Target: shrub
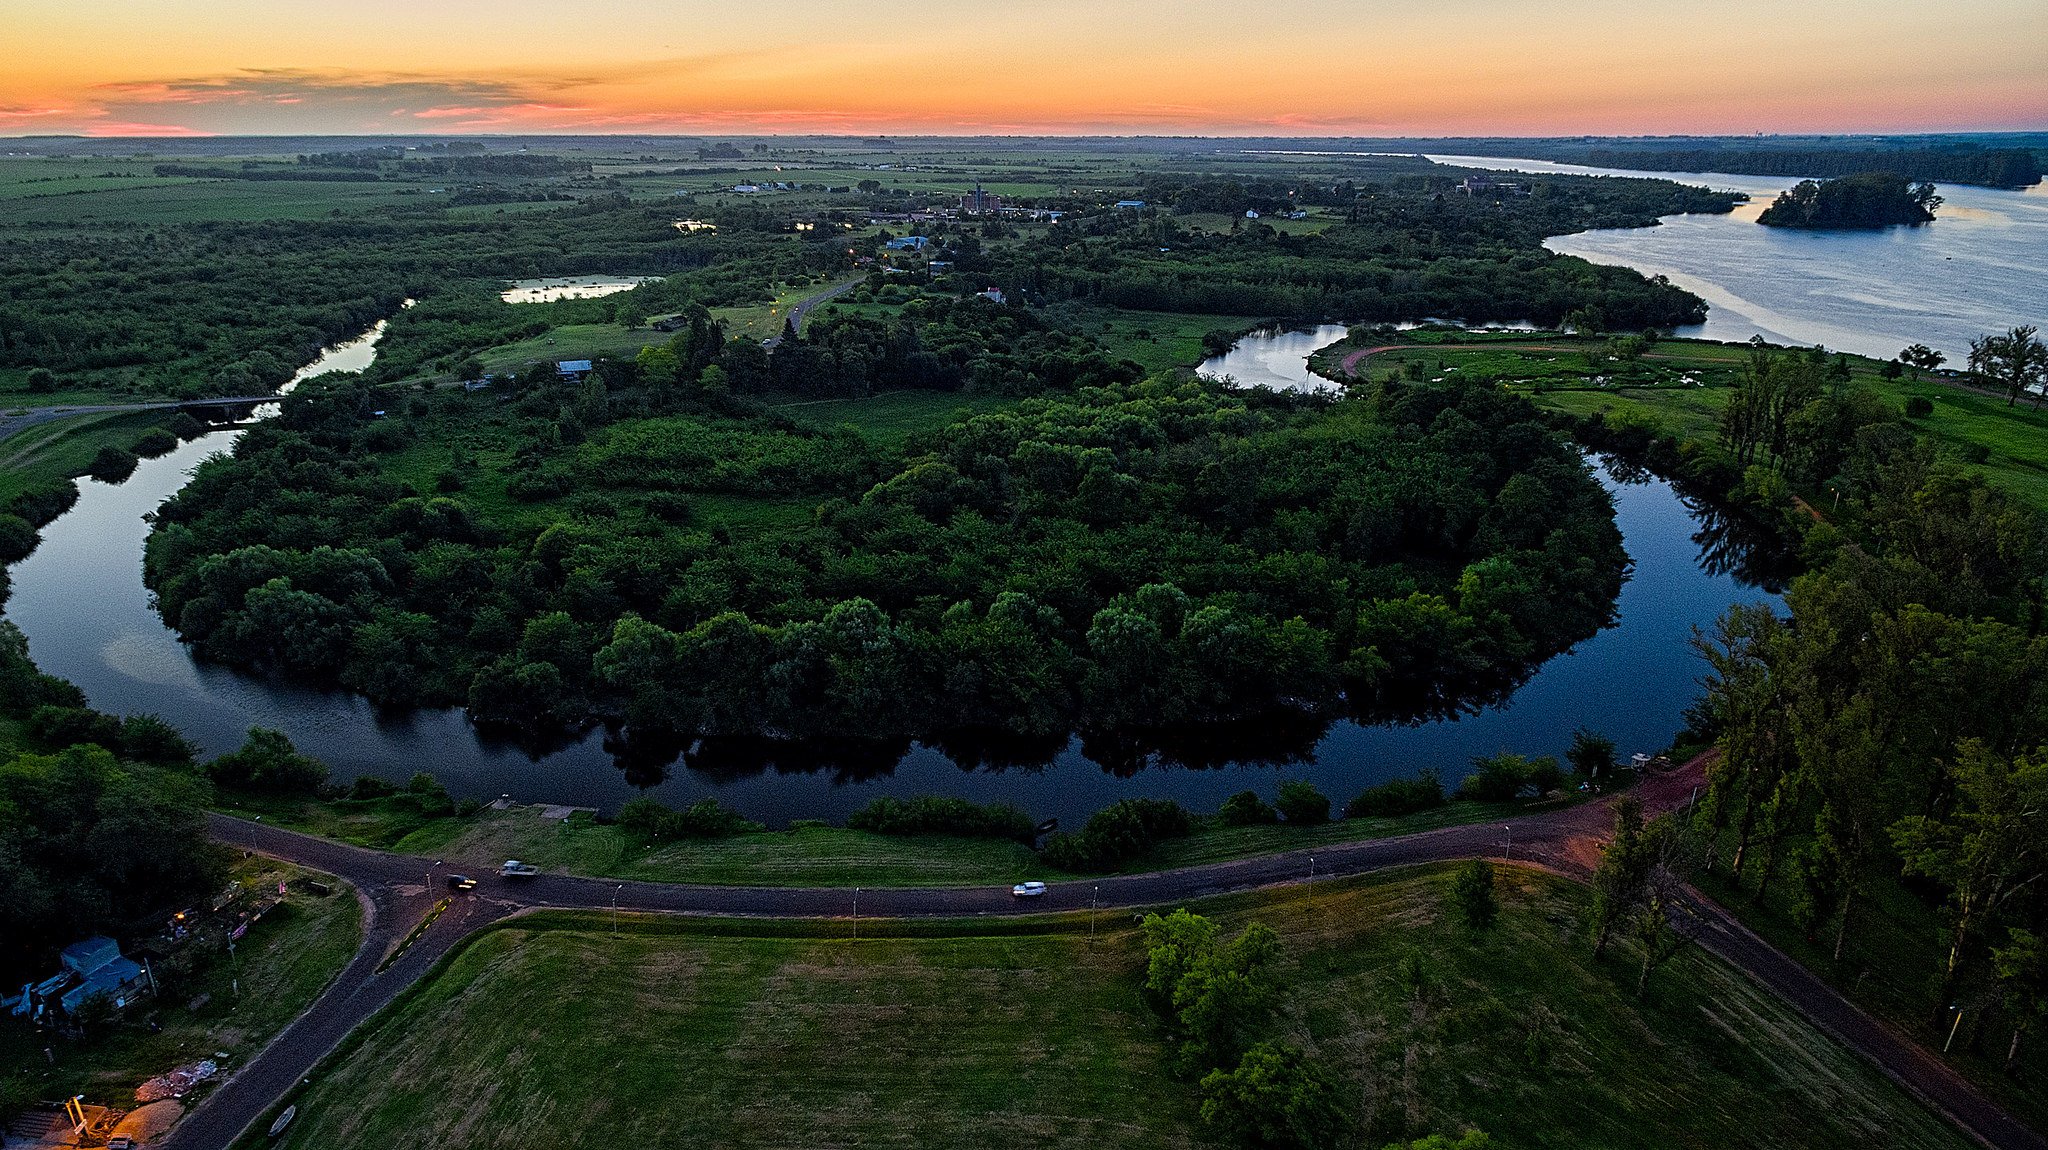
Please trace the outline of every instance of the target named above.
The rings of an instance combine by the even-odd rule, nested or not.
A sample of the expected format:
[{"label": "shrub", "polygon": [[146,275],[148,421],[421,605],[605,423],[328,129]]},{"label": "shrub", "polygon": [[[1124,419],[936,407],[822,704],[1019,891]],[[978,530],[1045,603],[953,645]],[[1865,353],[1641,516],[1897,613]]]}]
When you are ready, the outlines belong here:
[{"label": "shrub", "polygon": [[152,458],[164,455],[175,449],[179,444],[179,439],[175,434],[158,426],[149,430],[139,437],[133,447],[134,453],[140,457]]},{"label": "shrub", "polygon": [[983,805],[952,797],[925,796],[904,800],[884,796],[871,801],[848,818],[847,827],[892,836],[943,834],[965,837],[1010,839],[1028,843],[1035,839],[1036,823],[1023,811],[1006,803]]},{"label": "shrub", "polygon": [[175,727],[156,715],[144,714],[129,717],[121,721],[120,741],[121,753],[130,760],[163,765],[191,765],[197,758],[197,748]]},{"label": "shrub", "polygon": [[79,498],[78,486],[68,481],[54,481],[23,489],[8,502],[8,510],[35,525],[47,524],[72,507]]},{"label": "shrub", "polygon": [[387,780],[371,775],[362,775],[353,780],[348,791],[348,798],[356,800],[372,800],[387,797],[397,792],[397,786]]},{"label": "shrub", "polygon": [[1931,399],[1923,396],[1913,396],[1906,399],[1904,403],[1904,413],[1907,418],[1916,419],[1928,417],[1933,413],[1933,405]]},{"label": "shrub", "polygon": [[1317,1150],[1338,1145],[1350,1129],[1342,1082],[1330,1070],[1294,1047],[1264,1042],[1246,1052],[1234,1069],[1216,1069],[1202,1079],[1202,1121],[1247,1146],[1281,1150]]},{"label": "shrub", "polygon": [[1218,812],[1222,822],[1227,826],[1242,826],[1274,823],[1278,821],[1278,812],[1270,805],[1265,802],[1253,791],[1247,790],[1234,795],[1224,801]]},{"label": "shrub", "polygon": [[27,732],[30,741],[44,750],[57,750],[78,744],[94,744],[117,750],[121,747],[121,726],[119,720],[86,707],[43,705],[35,708],[28,717]]},{"label": "shrub", "polygon": [[1161,840],[1184,837],[1192,833],[1193,820],[1186,810],[1173,800],[1125,799],[1093,814],[1078,834],[1055,834],[1046,845],[1043,858],[1057,868],[1072,871],[1110,870],[1147,852]]},{"label": "shrub", "polygon": [[113,444],[105,444],[100,447],[88,466],[87,471],[93,477],[109,482],[119,482],[129,477],[138,466],[139,458],[134,452]]},{"label": "shrub", "polygon": [[402,798],[426,817],[442,817],[455,813],[455,804],[443,785],[428,772],[417,772],[409,780]]},{"label": "shrub", "polygon": [[1306,780],[1293,780],[1281,785],[1275,804],[1288,824],[1313,825],[1329,821],[1330,801]]},{"label": "shrub", "polygon": [[1534,786],[1540,795],[1563,784],[1563,771],[1554,757],[1547,756],[1532,760],[1519,754],[1503,753],[1495,756],[1474,759],[1476,771],[1465,779],[1459,789],[1459,797],[1486,802],[1505,802],[1514,799],[1525,787]]},{"label": "shrub", "polygon": [[1346,818],[1401,816],[1442,806],[1448,801],[1437,774],[1432,770],[1416,778],[1391,780],[1363,792],[1346,805]]},{"label": "shrub", "polygon": [[1492,865],[1484,859],[1472,859],[1459,869],[1451,885],[1450,892],[1451,901],[1464,925],[1469,929],[1482,930],[1492,926],[1498,914],[1498,904],[1495,894],[1495,875]]},{"label": "shrub", "polygon": [[188,413],[180,411],[163,422],[162,427],[181,440],[195,439],[209,430],[205,424]]},{"label": "shrub", "polygon": [[286,735],[274,730],[252,727],[243,746],[234,752],[219,757],[207,766],[208,774],[220,785],[249,790],[289,794],[310,794],[317,790],[326,778],[327,768],[316,759],[299,753]]},{"label": "shrub", "polygon": [[1571,744],[1566,754],[1566,759],[1578,773],[1590,779],[1602,778],[1611,774],[1615,768],[1617,748],[1613,741],[1585,727],[1581,727],[1574,731]]},{"label": "shrub", "polygon": [[624,830],[648,838],[715,838],[757,832],[763,829],[762,824],[749,820],[722,806],[714,799],[705,798],[680,811],[672,810],[657,800],[643,796],[628,801],[621,808],[616,822]]},{"label": "shrub", "polygon": [[0,563],[13,563],[28,556],[38,542],[36,527],[20,516],[11,514],[0,514]]},{"label": "shrub", "polygon": [[40,394],[52,392],[58,389],[59,379],[52,370],[42,367],[33,367],[26,374],[25,382],[27,391]]}]

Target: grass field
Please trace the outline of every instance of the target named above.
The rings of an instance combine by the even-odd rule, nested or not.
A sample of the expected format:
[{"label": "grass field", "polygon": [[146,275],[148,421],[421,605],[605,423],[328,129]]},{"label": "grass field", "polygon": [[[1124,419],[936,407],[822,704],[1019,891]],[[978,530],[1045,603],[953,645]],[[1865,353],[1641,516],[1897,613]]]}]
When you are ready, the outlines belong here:
[{"label": "grass field", "polygon": [[[288,864],[260,858],[238,862],[232,875],[251,890],[273,889],[280,880],[293,882],[290,897],[251,928],[237,947],[240,996],[231,989],[236,972],[225,955],[217,956],[176,999],[146,1004],[132,1013],[128,1023],[98,1042],[80,1042],[39,1034],[13,1017],[0,1017],[0,1100],[56,1099],[83,1093],[90,1102],[126,1107],[134,1106],[134,1089],[142,1080],[195,1060],[226,1052],[222,1065],[234,1070],[306,1007],[346,964],[361,942],[360,908],[346,886],[326,898],[305,893],[296,880],[311,874]],[[194,1012],[186,1004],[203,992],[211,1001]],[[162,1030],[152,1034],[140,1023],[153,1017]],[[45,1061],[43,1047],[51,1046],[56,1062]]]},{"label": "grass field", "polygon": [[821,428],[850,426],[870,441],[888,448],[900,447],[912,434],[944,426],[963,414],[976,415],[1013,408],[1021,401],[1016,397],[971,393],[900,391],[886,392],[862,399],[783,402],[769,401],[774,410],[799,423]]},{"label": "grass field", "polygon": [[24,489],[52,480],[68,479],[83,474],[98,450],[109,444],[129,449],[146,429],[162,424],[172,413],[162,411],[79,416],[36,425],[0,442],[0,504]]},{"label": "grass field", "polygon": [[[615,937],[601,915],[543,915],[515,921],[482,937],[313,1077],[282,1147],[915,1146],[1216,1146],[1198,1121],[1196,1088],[1169,1068],[1160,1030],[1140,998],[1144,953],[1128,918],[1107,916],[1092,947],[1084,915],[1047,923],[865,924],[858,944],[837,924],[758,924],[629,918]],[[1583,938],[1584,889],[1544,875],[1503,872],[1504,915],[1495,930],[1476,937],[1442,917],[1444,869],[1323,885],[1312,908],[1296,893],[1236,897],[1199,907],[1234,930],[1256,916],[1282,933],[1285,999],[1270,1032],[1310,1050],[1344,1077],[1359,1147],[1476,1124],[1508,1147],[1965,1147],[1962,1137],[1733,971],[1694,951],[1658,972],[1644,1001],[1633,1000],[1634,965],[1625,952],[1596,965]]]},{"label": "grass field", "polygon": [[[1365,372],[1379,376],[1419,361],[1430,378],[1450,378],[1458,374],[1502,380],[1543,407],[1575,414],[1621,413],[1685,438],[1711,444],[1718,436],[1718,421],[1747,348],[1687,340],[1661,340],[1641,363],[1619,371],[1589,368],[1581,342],[1556,335],[1443,336],[1428,332],[1433,338],[1467,340],[1483,346],[1439,346],[1424,344],[1375,354],[1362,366]],[[1912,423],[1919,432],[1966,451],[1981,449],[1989,455],[1975,468],[1991,481],[2041,509],[2048,510],[2048,410],[2036,410],[2029,400],[2010,407],[2004,398],[1942,380],[1882,377],[1878,360],[1850,356],[1853,380],[1899,410],[1913,396],[1931,400],[1934,413]],[[1365,345],[1350,339],[1318,353],[1313,362],[1321,373],[1335,377],[1343,357]]]},{"label": "grass field", "polygon": [[[1832,928],[1811,939],[1796,923],[1791,908],[1794,883],[1780,879],[1761,904],[1753,898],[1753,881],[1739,887],[1722,871],[1704,877],[1700,886],[1766,940],[1822,977],[1847,997],[1932,1050],[1946,1044],[1948,1016],[1935,1020],[1938,974],[1950,938],[1938,910],[1916,896],[1892,874],[1873,880],[1854,908],[1840,961],[1834,960]],[[1987,1093],[2038,1129],[2048,1128],[2048,1049],[2037,1040],[2022,1042],[2018,1062],[2010,1072],[2003,1066],[2010,1032],[2002,1027],[1979,1027],[1997,993],[1981,964],[1974,964],[1958,996],[1968,1006],[1946,1058]]]},{"label": "grass field", "polygon": [[488,373],[519,372],[531,363],[575,359],[593,359],[598,357],[631,358],[645,345],[668,342],[672,335],[647,328],[627,328],[614,324],[576,324],[557,327],[542,335],[488,349],[477,356]]}]

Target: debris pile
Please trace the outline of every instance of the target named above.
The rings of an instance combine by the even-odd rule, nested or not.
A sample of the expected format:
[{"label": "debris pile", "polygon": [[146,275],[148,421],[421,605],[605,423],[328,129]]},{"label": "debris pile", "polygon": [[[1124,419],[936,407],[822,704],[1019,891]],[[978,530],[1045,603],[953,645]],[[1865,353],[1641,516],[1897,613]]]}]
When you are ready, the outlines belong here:
[{"label": "debris pile", "polygon": [[219,1071],[218,1063],[209,1059],[185,1065],[146,1081],[137,1088],[136,1097],[139,1102],[150,1102],[168,1098],[181,1098],[199,1084],[212,1079]]}]

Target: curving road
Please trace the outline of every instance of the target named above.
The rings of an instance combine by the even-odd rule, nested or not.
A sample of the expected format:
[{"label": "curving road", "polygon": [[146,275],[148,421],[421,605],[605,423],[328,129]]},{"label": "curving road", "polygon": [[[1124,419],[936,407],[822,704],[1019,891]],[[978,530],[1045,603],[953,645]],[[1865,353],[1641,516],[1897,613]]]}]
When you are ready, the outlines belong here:
[{"label": "curving road", "polygon": [[[320,1059],[476,929],[526,909],[554,908],[787,918],[841,918],[853,912],[853,889],[704,886],[625,881],[550,874],[519,880],[484,877],[382,974],[375,967],[440,894],[447,870],[429,859],[374,851],[218,814],[209,817],[220,840],[340,876],[356,886],[368,909],[363,948],[317,1002],[183,1121],[163,1144],[173,1150],[223,1150],[315,1067]],[[1018,901],[1002,888],[872,888],[859,891],[860,912],[880,918],[963,917],[1028,914],[1101,907],[1142,908],[1306,880],[1312,863],[1316,882],[1394,867],[1505,854],[1513,861],[1581,877],[1589,874],[1611,820],[1606,803],[1593,803],[1514,818],[1506,824],[1477,824],[1160,872],[1051,884],[1044,899]],[[1858,1009],[1813,974],[1753,935],[1717,904],[1699,898],[1700,945],[1765,985],[1894,1080],[1993,1150],[2048,1150],[2048,1142],[1985,1097],[1932,1053]],[[1635,790],[1652,812],[1681,805],[1700,779],[1704,759],[1646,781]]]},{"label": "curving road", "polygon": [[863,283],[864,279],[852,279],[834,285],[817,294],[805,298],[794,305],[787,315],[788,326],[777,330],[776,334],[763,341],[763,346],[771,350],[779,346],[787,330],[794,330],[801,333],[809,312],[816,307],[842,295]]}]

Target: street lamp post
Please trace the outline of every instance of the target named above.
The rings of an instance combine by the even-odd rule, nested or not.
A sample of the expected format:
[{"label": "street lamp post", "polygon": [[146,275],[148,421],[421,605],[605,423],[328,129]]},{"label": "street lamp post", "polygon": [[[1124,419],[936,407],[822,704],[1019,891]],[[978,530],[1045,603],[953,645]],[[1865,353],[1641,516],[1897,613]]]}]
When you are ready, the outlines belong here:
[{"label": "street lamp post", "polygon": [[1506,833],[1506,844],[1504,849],[1503,862],[1511,860],[1512,852],[1512,824],[1506,824],[1503,828]]},{"label": "street lamp post", "polygon": [[1099,902],[1099,884],[1091,887],[1091,911],[1089,924],[1090,928],[1089,937],[1089,945],[1092,949],[1095,938],[1096,919]]},{"label": "street lamp post", "polygon": [[1945,1056],[1949,1052],[1963,1016],[1964,1012],[1959,1004],[1951,1004],[1950,1010],[1953,1016],[1952,1024],[1943,1048]]},{"label": "street lamp post", "polygon": [[615,938],[617,935],[617,922],[619,897],[622,890],[623,883],[615,885],[612,904],[611,932]]},{"label": "street lamp post", "polygon": [[858,939],[858,898],[861,888],[856,887],[853,892],[852,899],[852,938],[856,943]]},{"label": "street lamp post", "polygon": [[1309,866],[1307,882],[1307,888],[1308,910],[1313,914],[1314,906],[1314,893],[1313,886],[1315,875],[1315,856],[1309,856]]}]

